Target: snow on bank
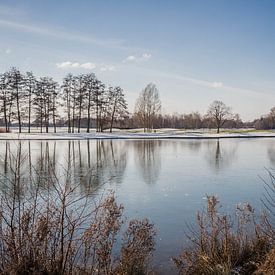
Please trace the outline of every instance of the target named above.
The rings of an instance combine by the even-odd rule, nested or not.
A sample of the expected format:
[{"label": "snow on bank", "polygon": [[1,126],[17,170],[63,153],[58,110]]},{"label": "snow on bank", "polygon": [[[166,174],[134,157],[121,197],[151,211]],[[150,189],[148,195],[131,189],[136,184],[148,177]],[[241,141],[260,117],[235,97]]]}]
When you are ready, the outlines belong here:
[{"label": "snow on bank", "polygon": [[264,138],[268,137],[271,138],[275,138],[275,131],[233,131],[223,132],[219,134],[212,132],[214,131],[199,130],[193,131],[181,130],[165,129],[161,129],[154,133],[144,133],[140,131],[131,131],[133,130],[125,131],[115,130],[114,133],[98,133],[94,132],[88,133],[83,132],[79,133],[67,133],[63,132],[53,133],[29,133],[0,133],[0,140],[76,140],[99,139],[205,139],[228,138]]}]

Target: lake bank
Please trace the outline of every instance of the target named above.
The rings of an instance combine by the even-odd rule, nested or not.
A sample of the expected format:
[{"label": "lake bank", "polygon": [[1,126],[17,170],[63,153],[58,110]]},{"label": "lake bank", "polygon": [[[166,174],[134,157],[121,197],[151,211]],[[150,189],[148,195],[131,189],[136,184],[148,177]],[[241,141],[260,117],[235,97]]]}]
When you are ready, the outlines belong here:
[{"label": "lake bank", "polygon": [[20,134],[15,132],[7,133],[0,133],[0,140],[82,140],[105,139],[134,139],[132,140],[141,139],[214,139],[237,138],[275,138],[275,131],[228,131],[222,132],[218,134],[211,131],[205,131],[167,130],[158,131],[155,133],[151,133],[135,132],[131,130],[127,131],[120,131],[118,130],[110,134],[106,132],[100,133],[93,132],[89,133],[82,132],[80,133],[68,133],[64,132],[52,133],[24,133],[26,132]]}]

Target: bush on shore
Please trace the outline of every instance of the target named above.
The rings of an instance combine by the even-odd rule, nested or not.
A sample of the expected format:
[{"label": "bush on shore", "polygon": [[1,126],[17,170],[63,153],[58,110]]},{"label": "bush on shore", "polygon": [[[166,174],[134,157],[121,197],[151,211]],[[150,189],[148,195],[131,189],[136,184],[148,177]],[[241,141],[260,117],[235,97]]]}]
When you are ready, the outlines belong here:
[{"label": "bush on shore", "polygon": [[80,195],[76,186],[71,186],[70,181],[60,183],[55,175],[45,178],[37,173],[35,183],[29,191],[28,186],[31,182],[23,182],[16,164],[12,177],[4,180],[5,184],[1,191],[0,210],[0,274],[147,274],[150,268],[149,264],[155,243],[155,228],[147,219],[139,220],[135,219],[130,221],[121,241],[120,250],[114,252],[114,247],[118,244],[119,234],[125,221],[123,217],[123,206],[117,203],[112,192],[97,201]]},{"label": "bush on shore", "polygon": [[257,223],[254,210],[249,204],[238,205],[236,209],[236,215],[235,219],[231,219],[229,215],[220,213],[219,211],[220,205],[219,200],[214,196],[207,196],[207,209],[198,213],[197,220],[198,230],[191,229],[191,234],[189,238],[192,244],[189,248],[185,249],[178,257],[172,258],[180,274],[261,274],[275,274],[274,261],[275,263],[274,242],[274,237],[270,232],[274,230],[265,213]]}]

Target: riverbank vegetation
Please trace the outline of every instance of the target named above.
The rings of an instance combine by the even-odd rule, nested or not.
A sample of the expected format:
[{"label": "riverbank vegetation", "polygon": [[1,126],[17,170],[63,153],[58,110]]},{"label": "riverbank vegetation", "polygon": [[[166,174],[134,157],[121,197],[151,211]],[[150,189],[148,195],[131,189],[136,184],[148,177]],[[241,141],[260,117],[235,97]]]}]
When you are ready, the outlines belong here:
[{"label": "riverbank vegetation", "polygon": [[35,175],[35,180],[24,181],[20,174],[20,158],[15,164],[12,176],[1,180],[0,228],[0,274],[147,274],[150,270],[149,264],[154,248],[156,231],[154,225],[146,219],[126,221],[123,215],[123,206],[117,203],[114,194],[110,192],[102,196],[99,200],[86,196],[81,196],[78,190],[78,185],[71,185],[70,176],[66,171],[66,179],[60,182],[54,173],[45,175],[39,173]]},{"label": "riverbank vegetation", "polygon": [[260,217],[256,215],[257,211],[248,203],[237,205],[235,214],[233,217],[228,214],[221,211],[221,206],[217,197],[213,196],[207,196],[207,208],[197,214],[197,228],[189,227],[191,233],[188,237],[192,244],[189,248],[184,249],[178,257],[173,258],[173,261],[177,267],[180,274],[256,274],[275,274],[275,178],[273,174],[269,172],[270,181],[264,181],[265,189],[265,193],[262,200],[265,210],[261,213]]}]

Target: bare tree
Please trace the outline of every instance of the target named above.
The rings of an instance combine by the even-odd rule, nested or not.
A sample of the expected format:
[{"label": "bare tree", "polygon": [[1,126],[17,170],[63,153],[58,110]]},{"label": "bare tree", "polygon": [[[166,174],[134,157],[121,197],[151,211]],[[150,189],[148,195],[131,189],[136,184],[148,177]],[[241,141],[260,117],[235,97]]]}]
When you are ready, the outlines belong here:
[{"label": "bare tree", "polygon": [[9,115],[10,107],[8,107],[12,105],[12,99],[13,99],[11,91],[9,87],[9,79],[7,71],[6,73],[0,75],[0,99],[2,102],[1,108],[0,109],[0,113],[3,113],[4,122],[5,124],[5,129],[7,133],[9,130],[9,121],[10,113]]},{"label": "bare tree", "polygon": [[120,117],[122,118],[126,115],[128,114],[127,109],[127,103],[125,99],[125,96],[121,87],[117,87],[113,88],[114,87],[109,87],[108,94],[108,104],[110,115],[110,133],[112,133],[113,125],[114,121]]},{"label": "bare tree", "polygon": [[93,95],[95,91],[97,88],[97,83],[98,81],[95,75],[96,74],[91,73],[84,76],[85,87],[86,93],[86,99],[87,117],[87,133],[91,132],[90,131],[91,121],[91,114],[93,103]]},{"label": "bare tree", "polygon": [[23,89],[24,83],[24,77],[18,69],[13,67],[9,72],[9,77],[10,79],[9,84],[15,99],[16,103],[16,116],[18,121],[19,133],[21,133],[22,129],[22,113],[21,109],[22,105],[22,100],[26,99],[25,98],[25,94]]},{"label": "bare tree", "polygon": [[97,132],[101,132],[103,131],[102,118],[102,113],[104,106],[105,100],[106,102],[105,93],[105,86],[101,81],[97,80],[95,84],[95,87],[93,93],[93,97],[92,99],[94,104],[96,116],[96,130]]},{"label": "bare tree", "polygon": [[217,129],[217,133],[221,132],[220,131],[220,128],[223,126],[226,121],[226,120],[230,119],[232,115],[231,110],[231,108],[227,106],[221,101],[214,101],[210,106],[207,113],[207,116],[213,120]]},{"label": "bare tree", "polygon": [[145,88],[140,94],[139,97],[136,102],[135,109],[135,113],[141,122],[145,131],[150,131],[155,128],[154,127],[154,121],[156,117],[160,112],[161,108],[161,103],[158,90],[155,84],[149,83]]},{"label": "bare tree", "polygon": [[77,93],[76,102],[78,110],[78,133],[80,133],[81,123],[82,116],[83,112],[83,110],[85,99],[85,86],[84,75],[80,75],[76,77],[77,81]]},{"label": "bare tree", "polygon": [[69,133],[71,133],[72,129],[72,114],[71,114],[73,106],[72,107],[73,97],[74,81],[75,81],[73,76],[72,74],[68,74],[63,80],[63,83],[61,87],[62,89],[62,96],[63,104],[65,107],[65,111],[67,114],[68,132]]},{"label": "bare tree", "polygon": [[31,122],[32,106],[32,99],[36,85],[36,80],[32,72],[27,72],[25,76],[25,82],[24,80],[25,85],[25,89],[27,93],[28,101],[28,133],[30,133]]}]

